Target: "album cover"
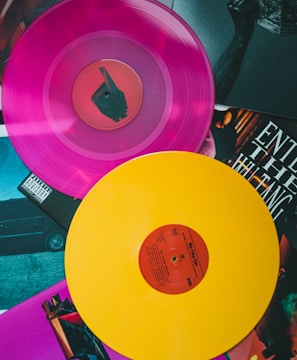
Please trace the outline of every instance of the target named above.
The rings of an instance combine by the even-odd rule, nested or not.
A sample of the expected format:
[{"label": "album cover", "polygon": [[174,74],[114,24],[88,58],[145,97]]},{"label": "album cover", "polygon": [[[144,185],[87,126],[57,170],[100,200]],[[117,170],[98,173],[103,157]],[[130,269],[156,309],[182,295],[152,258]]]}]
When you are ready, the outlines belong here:
[{"label": "album cover", "polygon": [[296,65],[297,61],[297,1],[286,0],[282,1],[274,0],[174,0],[173,8],[194,30],[205,47],[212,65],[216,82],[217,97],[216,103],[229,105],[256,111],[297,118],[297,104],[295,100],[297,77]]},{"label": "album cover", "polygon": [[60,280],[64,279],[64,249],[67,232],[55,221],[18,190],[19,183],[30,173],[15,151],[7,135],[5,125],[0,125],[0,240],[0,310],[8,309],[50,286]]},{"label": "album cover", "polygon": [[[231,360],[268,359],[290,360],[297,352],[296,323],[297,305],[297,197],[297,123],[295,119],[281,117],[230,107],[216,109],[207,146],[212,150],[212,156],[228,165],[243,176],[258,192],[265,202],[274,220],[278,232],[281,258],[279,276],[275,292],[270,305],[261,320],[250,335],[227,355]],[[232,223],[232,213],[229,219]],[[258,297],[262,294],[253,294]],[[256,232],[262,229],[255,229]]]},{"label": "album cover", "polygon": [[71,299],[65,280],[63,280],[7,311],[0,316],[0,332],[1,336],[0,349],[0,353],[5,356],[5,360],[14,360],[20,358],[28,359],[57,360],[68,360],[72,359],[91,360],[124,360],[125,358],[114,351],[104,344],[95,336],[91,332],[79,315]]},{"label": "album cover", "polygon": [[293,248],[297,250],[297,152],[297,123],[295,119],[288,118],[231,107],[215,111],[211,128],[215,158],[229,165],[246,179],[254,186],[265,202],[274,220],[280,235],[284,234],[292,244]]},{"label": "album cover", "polygon": [[32,172],[19,184],[18,189],[29,199],[42,209],[46,213],[50,216],[67,231],[70,225],[72,219],[81,201],[81,199],[74,198],[63,193],[49,186]]}]

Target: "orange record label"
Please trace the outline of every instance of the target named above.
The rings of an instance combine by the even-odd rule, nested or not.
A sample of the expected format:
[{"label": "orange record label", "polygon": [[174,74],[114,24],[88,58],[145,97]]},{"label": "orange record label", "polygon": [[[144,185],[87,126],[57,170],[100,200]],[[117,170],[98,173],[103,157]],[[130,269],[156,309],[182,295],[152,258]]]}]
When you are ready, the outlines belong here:
[{"label": "orange record label", "polygon": [[208,251],[205,242],[197,232],[190,228],[179,224],[169,224],[160,227],[150,233],[144,241],[140,250],[139,263],[142,274],[146,281],[155,289],[168,294],[176,294],[183,293],[192,289],[198,285],[204,277],[208,268],[209,258]]}]

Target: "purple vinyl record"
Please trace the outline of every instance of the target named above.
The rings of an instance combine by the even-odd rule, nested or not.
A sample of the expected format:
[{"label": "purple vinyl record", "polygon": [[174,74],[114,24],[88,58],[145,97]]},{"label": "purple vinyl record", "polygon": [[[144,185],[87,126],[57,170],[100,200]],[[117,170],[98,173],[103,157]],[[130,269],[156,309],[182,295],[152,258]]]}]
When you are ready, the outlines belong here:
[{"label": "purple vinyl record", "polygon": [[198,151],[205,139],[212,119],[215,95],[212,68],[204,48],[194,32],[176,13],[156,1],[144,0],[66,0],[54,6],[33,22],[20,38],[13,50],[5,70],[2,96],[4,120],[11,140],[17,152],[28,168],[50,186],[70,196],[82,198],[99,179],[116,166],[134,157],[149,153],[170,150]]}]

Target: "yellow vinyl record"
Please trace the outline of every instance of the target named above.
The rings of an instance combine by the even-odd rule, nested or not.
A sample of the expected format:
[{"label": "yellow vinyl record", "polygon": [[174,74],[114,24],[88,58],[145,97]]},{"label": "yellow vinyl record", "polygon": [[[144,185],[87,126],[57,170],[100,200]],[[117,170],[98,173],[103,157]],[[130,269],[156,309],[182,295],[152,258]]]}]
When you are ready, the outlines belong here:
[{"label": "yellow vinyl record", "polygon": [[225,352],[237,344],[253,329],[264,313],[274,293],[279,267],[279,246],[275,225],[267,207],[261,197],[247,180],[223,163],[199,154],[189,152],[169,151],[145,155],[128,161],[112,170],[95,185],[82,201],[71,223],[66,244],[65,257],[66,278],[73,301],[84,321],[95,335],[110,347],[127,358],[138,360],[198,360],[209,360]]}]

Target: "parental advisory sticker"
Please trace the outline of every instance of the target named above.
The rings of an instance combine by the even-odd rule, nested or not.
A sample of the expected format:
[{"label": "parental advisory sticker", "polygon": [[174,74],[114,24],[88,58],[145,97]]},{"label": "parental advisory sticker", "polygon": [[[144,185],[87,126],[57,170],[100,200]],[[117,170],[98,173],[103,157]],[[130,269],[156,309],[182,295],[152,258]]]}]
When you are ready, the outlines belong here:
[{"label": "parental advisory sticker", "polygon": [[51,188],[35,175],[34,174],[30,174],[20,186],[22,189],[24,191],[30,195],[35,199],[41,204],[46,200],[48,196],[52,193],[53,189]]}]

